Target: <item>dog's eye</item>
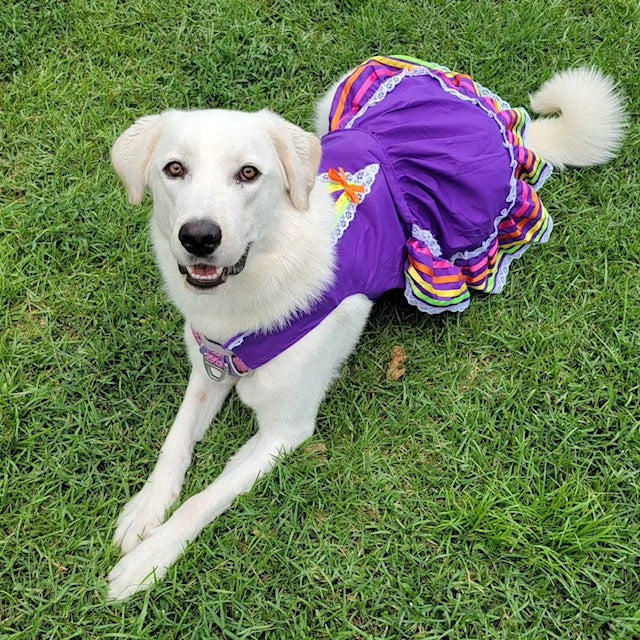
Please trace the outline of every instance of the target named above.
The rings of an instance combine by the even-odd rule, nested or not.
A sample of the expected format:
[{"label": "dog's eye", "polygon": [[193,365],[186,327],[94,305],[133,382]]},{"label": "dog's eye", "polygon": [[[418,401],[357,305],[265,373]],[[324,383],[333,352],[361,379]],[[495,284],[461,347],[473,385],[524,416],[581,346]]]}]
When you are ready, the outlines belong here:
[{"label": "dog's eye", "polygon": [[244,165],[240,170],[238,175],[238,179],[243,182],[250,182],[256,179],[260,174],[259,170],[255,166],[249,165]]},{"label": "dog's eye", "polygon": [[163,169],[166,175],[172,178],[177,178],[185,176],[186,171],[185,167],[181,163],[177,161],[172,161],[167,164]]}]

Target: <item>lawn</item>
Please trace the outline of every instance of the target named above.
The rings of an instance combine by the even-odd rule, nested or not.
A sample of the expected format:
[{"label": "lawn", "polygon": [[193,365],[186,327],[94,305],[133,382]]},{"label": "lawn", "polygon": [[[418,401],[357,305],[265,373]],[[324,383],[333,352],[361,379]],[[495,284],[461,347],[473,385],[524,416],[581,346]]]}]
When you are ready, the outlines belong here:
[{"label": "lawn", "polygon": [[[137,638],[515,639],[623,639],[640,637],[640,255],[639,103],[640,9],[636,0],[424,1],[235,0],[14,2],[0,6],[0,637],[7,640]],[[556,173],[541,193],[556,223],[551,240],[515,263],[503,296],[477,297],[465,314],[434,318],[413,311],[394,296],[378,304],[362,341],[320,409],[317,434],[202,533],[161,583],[121,604],[105,603],[106,575],[119,556],[111,541],[118,512],[151,470],[180,400],[188,372],[181,336],[181,319],[163,295],[146,233],[150,202],[132,208],[109,165],[110,145],[135,118],[171,107],[272,108],[303,127],[311,127],[314,100],[336,76],[375,53],[403,53],[465,71],[515,105],[527,104],[529,94],[555,71],[581,64],[596,65],[617,79],[630,102],[631,123],[623,153],[607,166]],[[233,397],[196,452],[183,495],[205,488],[255,427],[252,415]],[[395,382],[385,376],[394,345],[406,351],[406,374]]]}]

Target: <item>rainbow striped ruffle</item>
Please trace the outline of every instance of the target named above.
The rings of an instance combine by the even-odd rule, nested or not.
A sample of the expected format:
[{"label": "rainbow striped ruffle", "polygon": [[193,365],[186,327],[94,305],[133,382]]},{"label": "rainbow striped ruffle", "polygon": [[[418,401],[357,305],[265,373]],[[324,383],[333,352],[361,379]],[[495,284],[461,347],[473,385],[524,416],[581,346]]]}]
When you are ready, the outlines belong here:
[{"label": "rainbow striped ruffle", "polygon": [[518,199],[519,208],[502,219],[498,226],[498,232],[486,250],[473,257],[447,260],[434,256],[432,249],[422,240],[410,238],[407,243],[408,256],[406,270],[407,298],[424,311],[435,313],[446,310],[462,311],[469,305],[470,289],[488,293],[500,293],[505,283],[511,261],[519,256],[532,244],[546,242],[552,228],[552,220],[533,188],[524,182],[517,186],[523,191]]},{"label": "rainbow striped ruffle", "polygon": [[408,256],[405,271],[407,300],[430,314],[446,310],[460,311],[468,307],[471,290],[498,294],[503,288],[511,261],[519,256],[532,244],[545,242],[552,230],[552,220],[536,192],[551,173],[552,167],[526,147],[526,131],[529,119],[525,109],[511,107],[497,96],[476,83],[467,75],[453,72],[438,66],[411,58],[399,57],[375,57],[359,68],[346,83],[334,109],[330,125],[331,130],[350,127],[366,109],[366,99],[370,99],[372,88],[382,81],[379,97],[373,102],[383,101],[385,95],[405,77],[416,75],[429,75],[438,81],[444,90],[465,100],[470,100],[488,113],[499,125],[505,144],[512,157],[511,192],[508,205],[495,222],[495,232],[481,246],[461,254],[445,257],[440,254],[436,242],[427,230],[415,234],[407,242]]}]

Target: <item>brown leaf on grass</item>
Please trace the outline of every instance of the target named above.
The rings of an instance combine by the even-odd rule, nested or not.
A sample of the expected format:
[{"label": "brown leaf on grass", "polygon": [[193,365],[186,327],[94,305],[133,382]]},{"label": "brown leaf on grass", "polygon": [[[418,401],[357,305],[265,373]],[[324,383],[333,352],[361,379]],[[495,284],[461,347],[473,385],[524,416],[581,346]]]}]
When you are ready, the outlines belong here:
[{"label": "brown leaf on grass", "polygon": [[397,345],[393,347],[389,366],[386,375],[387,381],[397,381],[406,373],[404,365],[406,360],[406,352],[402,346]]}]

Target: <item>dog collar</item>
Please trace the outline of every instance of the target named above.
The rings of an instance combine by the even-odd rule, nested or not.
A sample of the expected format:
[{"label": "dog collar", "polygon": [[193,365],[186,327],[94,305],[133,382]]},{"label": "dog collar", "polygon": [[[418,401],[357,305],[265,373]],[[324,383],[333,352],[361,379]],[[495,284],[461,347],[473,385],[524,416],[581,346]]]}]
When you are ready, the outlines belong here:
[{"label": "dog collar", "polygon": [[227,376],[238,377],[243,377],[251,373],[252,370],[228,347],[236,338],[223,345],[209,339],[205,336],[197,331],[192,327],[192,333],[198,345],[203,358],[203,365],[208,376],[213,380],[218,382],[224,380]]}]

